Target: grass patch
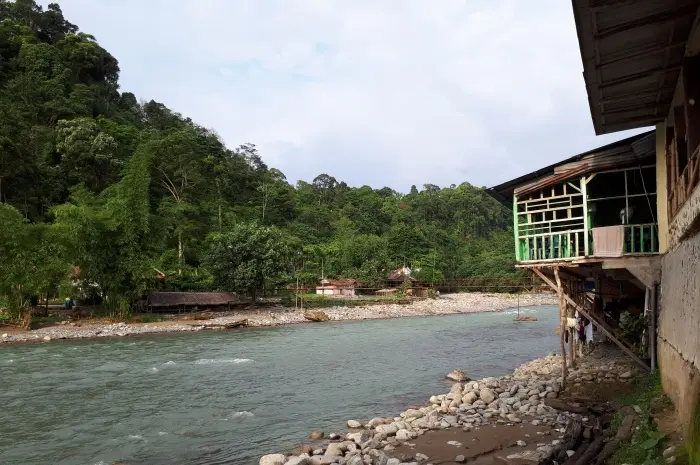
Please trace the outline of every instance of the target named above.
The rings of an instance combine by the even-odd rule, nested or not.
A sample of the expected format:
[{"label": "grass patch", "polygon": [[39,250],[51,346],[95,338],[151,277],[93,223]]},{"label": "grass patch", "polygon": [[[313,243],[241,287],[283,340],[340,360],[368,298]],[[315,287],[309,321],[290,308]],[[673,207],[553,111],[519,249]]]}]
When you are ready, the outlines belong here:
[{"label": "grass patch", "polygon": [[[609,461],[613,465],[631,464],[648,465],[662,465],[666,463],[662,455],[666,441],[666,434],[658,431],[652,417],[654,409],[668,402],[662,390],[660,376],[658,372],[643,376],[637,380],[634,392],[619,399],[617,403],[620,407],[629,406],[635,408],[641,420],[635,425],[635,429],[631,440],[622,444]],[[622,413],[618,411],[613,420],[611,426],[615,433],[619,427],[623,417]],[[677,459],[676,463],[681,463]]]}]

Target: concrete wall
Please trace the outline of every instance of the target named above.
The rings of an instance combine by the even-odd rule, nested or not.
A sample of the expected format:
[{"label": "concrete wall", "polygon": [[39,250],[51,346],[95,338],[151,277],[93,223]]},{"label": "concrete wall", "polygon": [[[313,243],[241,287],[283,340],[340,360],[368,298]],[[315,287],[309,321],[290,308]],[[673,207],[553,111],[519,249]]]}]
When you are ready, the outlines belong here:
[{"label": "concrete wall", "polygon": [[677,244],[662,258],[661,299],[658,334],[658,360],[664,389],[677,407],[683,426],[689,426],[700,395],[700,234],[695,234]]}]

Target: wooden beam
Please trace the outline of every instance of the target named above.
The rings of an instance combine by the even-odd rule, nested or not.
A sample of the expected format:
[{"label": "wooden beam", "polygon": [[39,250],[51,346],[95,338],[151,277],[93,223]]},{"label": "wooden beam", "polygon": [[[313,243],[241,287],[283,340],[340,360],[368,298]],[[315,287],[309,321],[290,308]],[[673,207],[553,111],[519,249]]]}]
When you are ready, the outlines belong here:
[{"label": "wooden beam", "polygon": [[673,66],[653,68],[647,71],[643,71],[631,74],[607,81],[602,81],[598,86],[600,89],[628,83],[643,79],[648,79],[654,77],[659,74],[663,74],[680,70],[682,66],[678,65]]},{"label": "wooden beam", "polygon": [[564,290],[563,290],[558,267],[554,267],[554,271],[557,287],[557,291],[559,299],[560,332],[560,344],[562,363],[562,389],[566,388],[567,369],[565,345],[566,321],[566,315],[565,311],[566,307],[564,296]]},{"label": "wooden beam", "polygon": [[700,144],[700,83],[697,82],[700,78],[700,56],[696,56],[690,57],[686,57],[683,66],[683,75],[684,101],[687,143],[687,154],[692,155]]},{"label": "wooden beam", "polygon": [[[609,338],[629,356],[637,363],[648,371],[650,370],[649,366],[614,336],[611,332],[595,319],[590,316],[584,309],[565,294],[563,294],[565,299],[584,316],[595,325]],[[553,282],[537,268],[533,268],[533,271],[554,290],[558,290],[557,285]]]},{"label": "wooden beam", "polygon": [[[656,44],[649,46],[640,47],[635,50],[625,54],[621,54],[616,57],[603,60],[595,67],[599,69],[610,65],[655,53],[661,53],[680,47],[685,47],[687,41],[683,41],[673,42],[661,47],[657,46]],[[632,96],[640,97],[640,94],[632,94]],[[648,94],[652,95],[656,95],[657,91]]]},{"label": "wooden beam", "polygon": [[633,29],[653,24],[659,24],[668,22],[691,15],[693,19],[697,10],[697,5],[693,3],[675,10],[652,14],[605,28],[598,31],[594,36],[595,39],[600,39]]},{"label": "wooden beam", "polygon": [[657,101],[653,103],[643,103],[630,106],[613,110],[603,110],[604,115],[618,115],[642,111],[647,111],[652,110],[655,112],[661,111],[665,108],[667,108],[672,104],[672,99],[668,97],[668,99]]}]

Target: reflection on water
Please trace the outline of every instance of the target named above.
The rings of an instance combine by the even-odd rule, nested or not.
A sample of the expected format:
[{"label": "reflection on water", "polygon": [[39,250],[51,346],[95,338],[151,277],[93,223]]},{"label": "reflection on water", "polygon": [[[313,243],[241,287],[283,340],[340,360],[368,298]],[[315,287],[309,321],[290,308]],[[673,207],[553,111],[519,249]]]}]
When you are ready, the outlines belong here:
[{"label": "reflection on water", "polygon": [[532,323],[513,322],[513,312],[301,325],[227,332],[167,335],[90,341],[68,341],[0,347],[0,461],[4,464],[109,464],[120,459],[129,464],[255,464],[260,455],[294,447],[313,430],[343,430],[346,419],[395,414],[409,405],[425,401],[429,395],[450,390],[443,376],[455,368],[464,369],[471,378],[506,374],[523,362],[555,350],[558,340],[553,330],[557,322],[557,307],[548,306],[535,309],[521,309],[521,313],[537,315],[539,321]]}]

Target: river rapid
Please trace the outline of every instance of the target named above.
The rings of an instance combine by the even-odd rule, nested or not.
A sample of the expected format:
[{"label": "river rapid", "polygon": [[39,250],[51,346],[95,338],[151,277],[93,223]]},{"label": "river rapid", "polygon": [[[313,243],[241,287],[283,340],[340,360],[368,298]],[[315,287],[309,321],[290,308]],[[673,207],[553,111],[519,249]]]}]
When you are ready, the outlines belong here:
[{"label": "river rapid", "polygon": [[239,465],[256,464],[259,455],[290,449],[302,442],[312,430],[343,432],[348,419],[365,420],[375,416],[393,415],[412,404],[425,403],[430,395],[448,392],[450,384],[443,377],[453,369],[462,369],[472,378],[505,375],[524,362],[557,350],[557,306],[523,308],[520,313],[539,317],[537,322],[513,322],[515,311],[444,316],[297,325],[210,333],[190,333],[0,346],[0,464],[110,464],[118,460],[130,465],[162,464]]}]

